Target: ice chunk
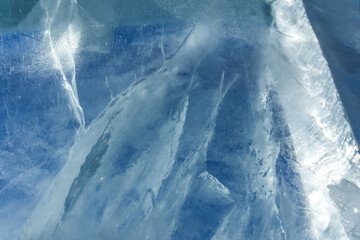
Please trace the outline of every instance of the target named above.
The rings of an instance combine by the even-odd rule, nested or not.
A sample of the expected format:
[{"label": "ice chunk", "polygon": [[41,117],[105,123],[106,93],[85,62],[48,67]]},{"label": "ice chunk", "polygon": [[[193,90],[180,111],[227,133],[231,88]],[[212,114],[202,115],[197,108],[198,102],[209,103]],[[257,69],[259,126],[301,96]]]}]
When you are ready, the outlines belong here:
[{"label": "ice chunk", "polygon": [[337,184],[333,184],[328,186],[330,192],[330,196],[332,200],[340,211],[341,219],[348,236],[351,240],[360,239],[360,216],[359,212],[360,206],[360,190],[358,186],[350,181],[346,180],[347,179],[343,179]]}]

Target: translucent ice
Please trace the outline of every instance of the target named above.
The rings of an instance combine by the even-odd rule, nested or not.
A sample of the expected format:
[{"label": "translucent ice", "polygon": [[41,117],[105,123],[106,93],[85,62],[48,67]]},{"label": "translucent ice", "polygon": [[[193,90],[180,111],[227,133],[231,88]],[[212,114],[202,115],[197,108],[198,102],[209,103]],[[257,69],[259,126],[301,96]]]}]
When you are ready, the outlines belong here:
[{"label": "translucent ice", "polygon": [[[2,10],[0,44],[0,72],[2,104],[0,108],[0,192],[0,239],[42,240],[73,239],[220,239],[295,239],[359,239],[360,181],[358,144],[356,138],[359,134],[357,102],[359,98],[354,79],[359,76],[357,33],[355,29],[360,17],[354,13],[353,1],[346,1],[340,6],[333,0],[326,7],[323,0],[232,1],[208,0],[193,1],[153,0],[118,1],[114,0],[38,0],[1,3],[8,12]],[[335,12],[341,9],[349,11],[347,18],[336,22]]]}]

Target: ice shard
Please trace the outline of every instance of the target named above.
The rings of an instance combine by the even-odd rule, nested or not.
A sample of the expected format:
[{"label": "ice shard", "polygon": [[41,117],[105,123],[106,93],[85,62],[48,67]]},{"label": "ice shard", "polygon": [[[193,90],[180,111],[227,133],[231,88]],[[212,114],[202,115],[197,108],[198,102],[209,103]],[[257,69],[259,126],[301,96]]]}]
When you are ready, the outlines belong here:
[{"label": "ice shard", "polygon": [[[359,128],[359,100],[358,83],[360,68],[358,63],[360,18],[355,0],[346,0],[341,4],[335,1],[309,0],[211,0],[189,1],[161,0],[104,0],[43,0],[4,2],[0,26],[0,85],[2,101],[0,108],[0,240],[115,239],[173,240],[188,239],[238,240],[279,239],[359,240],[360,209]],[[335,14],[344,10],[349,14],[341,18]]]}]

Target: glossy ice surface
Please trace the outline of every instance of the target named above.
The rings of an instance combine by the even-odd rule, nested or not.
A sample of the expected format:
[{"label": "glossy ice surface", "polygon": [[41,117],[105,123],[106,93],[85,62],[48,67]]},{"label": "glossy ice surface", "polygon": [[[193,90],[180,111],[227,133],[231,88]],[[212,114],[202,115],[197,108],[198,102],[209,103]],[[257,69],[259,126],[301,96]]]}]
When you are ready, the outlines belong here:
[{"label": "glossy ice surface", "polygon": [[360,240],[360,176],[358,143],[360,139],[360,25],[359,2],[355,0],[274,0],[202,0],[198,1],[156,0],[46,0],[18,1],[3,0],[0,6],[0,240],[121,239],[128,240],[197,239],[232,240],[287,239]]}]

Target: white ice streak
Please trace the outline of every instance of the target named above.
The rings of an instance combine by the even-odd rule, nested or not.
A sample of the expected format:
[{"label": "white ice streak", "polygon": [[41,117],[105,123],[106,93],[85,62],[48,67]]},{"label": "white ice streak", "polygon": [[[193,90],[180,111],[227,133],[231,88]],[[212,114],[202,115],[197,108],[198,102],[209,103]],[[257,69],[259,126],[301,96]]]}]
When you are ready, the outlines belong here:
[{"label": "white ice streak", "polygon": [[[155,109],[160,110],[159,105],[168,87],[176,85],[172,80],[177,73],[176,67],[172,67],[173,70],[157,74],[153,81],[139,81],[130,86],[124,93],[113,101],[105,111],[103,115],[99,116],[90,126],[86,131],[81,132],[70,152],[69,156],[69,160],[50,186],[47,192],[25,225],[20,239],[41,239],[52,234],[64,213],[64,206],[67,195],[74,180],[78,175],[81,167],[84,163],[87,155],[100,137],[103,132],[110,128],[112,135],[121,136],[117,141],[118,142],[125,140],[129,129],[139,129],[147,124],[147,121],[156,118]],[[138,158],[136,164],[124,174],[115,178],[115,181],[123,182],[122,190],[118,193],[108,193],[108,195],[120,200],[127,191],[133,186],[137,185],[139,192],[147,192],[148,189],[156,196],[162,182],[168,175],[174,162],[179,142],[186,116],[189,100],[189,89],[185,94],[182,110],[177,113],[173,113],[163,127],[161,127],[159,135],[163,137],[152,143],[151,149],[142,153]],[[113,211],[117,206],[115,201],[107,207],[104,214],[103,224],[113,221]],[[135,184],[138,175],[144,171],[148,172],[147,177],[141,183]],[[116,151],[110,148],[103,158],[111,158],[111,152]],[[156,156],[156,161],[150,162],[146,160],[153,158],[151,157]],[[124,221],[126,222],[126,217],[118,223]],[[127,181],[118,181],[123,178]],[[143,206],[144,210],[148,204]],[[112,143],[113,146],[119,143]],[[108,184],[112,184],[111,180]]]},{"label": "white ice streak", "polygon": [[[73,111],[81,129],[84,127],[85,122],[83,110],[80,104],[77,91],[76,80],[75,55],[79,46],[81,35],[80,27],[73,20],[74,14],[77,14],[76,9],[77,5],[76,1],[69,1],[65,9],[61,4],[64,5],[60,0],[55,1],[57,2],[46,0],[41,0],[40,4],[47,16],[46,21],[47,29],[45,32],[45,38],[49,43],[52,58],[54,62],[54,67],[61,73],[63,81],[62,84],[68,96],[70,107]],[[58,21],[66,23],[58,27],[61,23]],[[66,19],[59,19],[63,17]],[[69,16],[63,16],[64,14]]]},{"label": "white ice streak", "polygon": [[272,4],[274,21],[273,29],[270,35],[271,47],[269,54],[269,62],[268,77],[275,82],[285,113],[289,126],[299,164],[298,167],[308,204],[311,218],[312,230],[315,239],[348,239],[341,222],[339,212],[330,200],[328,185],[336,183],[345,177],[359,184],[359,177],[352,173],[353,163],[359,163],[358,148],[351,129],[345,115],[342,104],[338,96],[329,68],[320,48],[319,44],[307,17],[302,1],[298,0],[277,1]]}]

